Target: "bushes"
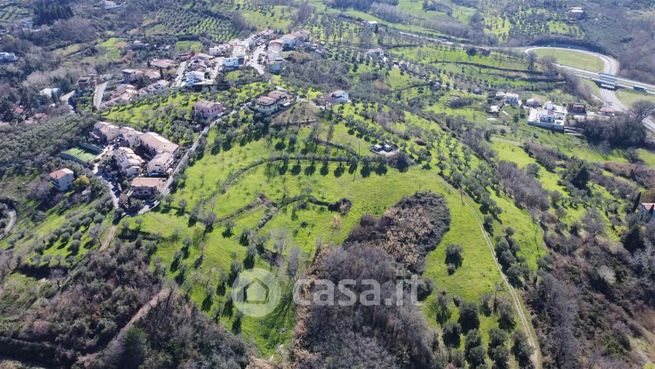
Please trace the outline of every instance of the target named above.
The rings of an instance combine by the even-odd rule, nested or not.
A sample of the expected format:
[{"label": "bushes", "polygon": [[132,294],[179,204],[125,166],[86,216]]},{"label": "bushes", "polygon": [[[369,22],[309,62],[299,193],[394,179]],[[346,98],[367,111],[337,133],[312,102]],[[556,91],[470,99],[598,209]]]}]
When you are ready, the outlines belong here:
[{"label": "bushes", "polygon": [[[298,345],[291,355],[297,368],[314,368],[327,366],[373,368],[385,367],[408,368],[419,368],[432,367],[434,362],[433,351],[435,337],[415,305],[407,303],[402,305],[366,306],[357,303],[353,306],[321,306],[312,303],[299,314],[301,318],[296,327],[296,341]],[[449,225],[450,217],[443,198],[432,193],[418,193],[402,200],[379,219],[365,215],[347,238],[344,247],[321,251],[310,273],[312,278],[327,279],[335,283],[345,279],[352,279],[356,281],[353,291],[357,297],[369,288],[361,282],[366,279],[374,279],[383,286],[390,286],[400,281],[398,275],[408,275],[407,270],[416,271],[421,269],[423,256],[438,243]],[[395,293],[395,288],[381,288],[381,301],[390,301]],[[459,343],[460,328],[453,324],[451,339]],[[440,301],[446,310],[448,303],[443,295]],[[307,293],[315,293],[319,290],[315,284]],[[447,319],[448,312],[444,310],[442,319]]]},{"label": "bushes", "polygon": [[143,332],[143,336],[137,342],[141,348],[144,359],[140,367],[145,369],[186,367],[237,368],[244,368],[248,362],[245,344],[223,328],[218,326],[196,308],[189,305],[188,301],[176,294],[172,294],[153,309],[137,326],[135,330]]},{"label": "bushes", "polygon": [[0,178],[7,174],[16,175],[30,174],[36,171],[42,172],[48,169],[47,165],[58,152],[77,143],[86,130],[90,129],[92,122],[88,119],[75,116],[67,116],[53,119],[41,124],[9,126],[0,128]]},{"label": "bushes", "polygon": [[480,333],[477,329],[475,329],[468,332],[466,336],[465,345],[465,358],[471,368],[479,368],[480,365],[484,365],[485,361],[485,351],[482,345],[482,341]]},{"label": "bushes", "polygon": [[596,144],[605,143],[611,147],[620,148],[638,147],[644,144],[646,137],[646,129],[640,121],[627,115],[621,115],[608,120],[593,120],[585,121],[580,123],[583,129],[584,136],[591,142]]},{"label": "bushes", "polygon": [[455,348],[459,347],[460,343],[460,336],[462,332],[460,324],[456,322],[448,322],[443,325],[442,332],[443,340],[447,347]]},{"label": "bushes", "polygon": [[[453,274],[455,269],[456,269],[462,265],[463,261],[462,251],[462,247],[458,245],[453,244],[449,244],[446,248],[446,257],[445,261],[448,267],[449,274]],[[452,268],[453,273],[450,272]]]},{"label": "bushes", "polygon": [[522,170],[514,163],[504,161],[500,161],[498,165],[498,172],[502,180],[503,186],[508,193],[518,204],[531,209],[536,209],[544,211],[549,208],[549,203],[547,194],[537,180]]},{"label": "bushes", "polygon": [[465,302],[460,305],[459,310],[459,319],[458,321],[462,328],[462,332],[467,333],[471,330],[478,328],[480,323],[478,315],[478,308],[477,304],[470,302]]},{"label": "bushes", "polygon": [[590,171],[587,164],[585,162],[578,160],[574,160],[567,168],[566,172],[564,174],[564,179],[577,189],[582,190],[586,190],[590,177]]},{"label": "bushes", "polygon": [[450,223],[450,215],[443,197],[432,193],[420,192],[412,196],[403,198],[395,207],[389,210],[379,219],[369,216],[364,216],[361,220],[359,226],[354,228],[345,243],[345,248],[357,245],[361,246],[365,245],[378,248],[383,248],[399,262],[412,271],[421,273],[423,266],[423,260],[426,254],[435,248],[440,241],[443,234],[448,230]]},{"label": "bushes", "polygon": [[[77,354],[102,347],[117,332],[117,327],[125,324],[136,310],[148,300],[158,282],[149,274],[147,256],[152,245],[138,249],[133,245],[126,244],[92,256],[70,273],[70,280],[65,289],[52,299],[50,304],[43,306],[35,306],[26,313],[26,324],[21,334],[22,338],[30,340],[42,340]],[[105,325],[105,329],[96,329],[99,319],[115,323],[111,325]]]},{"label": "bushes", "polygon": [[515,286],[521,286],[529,271],[524,258],[518,255],[519,245],[508,235],[506,235],[497,240],[495,247],[495,252],[499,262],[503,268],[503,271],[506,275],[510,283]]}]

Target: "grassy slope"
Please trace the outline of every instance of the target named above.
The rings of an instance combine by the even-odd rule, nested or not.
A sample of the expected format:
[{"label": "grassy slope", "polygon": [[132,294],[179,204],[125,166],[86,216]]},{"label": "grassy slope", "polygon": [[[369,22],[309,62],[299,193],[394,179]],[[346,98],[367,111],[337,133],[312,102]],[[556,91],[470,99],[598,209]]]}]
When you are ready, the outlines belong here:
[{"label": "grassy slope", "polygon": [[604,65],[602,60],[594,56],[574,50],[564,50],[558,49],[554,50],[550,49],[537,49],[533,51],[538,57],[551,56],[555,58],[559,64],[592,71],[601,72]]},{"label": "grassy slope", "polygon": [[621,89],[616,92],[617,96],[626,106],[631,107],[635,103],[639,101],[647,101],[655,104],[655,95],[649,95],[630,90]]},{"label": "grassy slope", "polygon": [[[320,207],[310,206],[304,210],[292,211],[291,207],[280,209],[259,234],[288,234],[291,245],[299,247],[308,259],[315,250],[317,240],[330,244],[341,244],[351,229],[364,214],[380,215],[403,197],[420,190],[428,190],[443,194],[447,199],[453,218],[452,226],[438,249],[427,256],[425,276],[434,281],[438,289],[443,289],[469,300],[477,301],[483,293],[492,291],[501,280],[477,223],[472,222],[472,210],[461,206],[458,192],[443,182],[434,170],[426,171],[415,167],[405,174],[390,169],[386,175],[372,174],[365,178],[358,172],[335,177],[336,164],[330,164],[327,175],[320,174],[321,163],[316,163],[316,173],[307,176],[304,171],[311,163],[301,162],[302,170],[299,175],[267,175],[266,164],[247,172],[223,194],[215,190],[218,184],[225,180],[229,174],[258,158],[267,158],[271,152],[265,141],[256,141],[243,146],[235,145],[231,150],[212,155],[208,153],[187,170],[186,185],[175,194],[173,204],[184,198],[188,203],[187,211],[199,201],[203,202],[205,209],[213,209],[219,217],[231,214],[254,200],[261,194],[274,201],[298,195],[309,187],[313,196],[326,201],[335,201],[344,197],[354,202],[351,211],[340,219],[340,227],[332,226],[335,215]],[[265,211],[260,208],[243,215],[237,219],[233,237],[223,238],[221,226],[205,239],[205,256],[201,270],[227,270],[234,254],[240,261],[245,255],[245,248],[237,243],[237,238],[242,230],[253,228]],[[179,233],[178,241],[166,243],[157,253],[168,265],[185,237],[198,238],[201,226],[188,227],[186,218],[172,212],[167,214],[154,213],[144,216],[143,230],[168,237],[175,232]],[[269,335],[285,326],[290,321],[283,319],[275,329],[263,330],[256,327],[263,322],[244,320],[241,331],[254,341],[263,353],[272,354],[276,345],[287,340],[289,335]],[[453,276],[448,276],[445,263],[444,244],[459,243],[464,249],[464,264]],[[333,140],[353,147],[368,148],[368,144],[346,133],[342,125],[337,125]],[[508,224],[530,219],[507,201],[502,205],[508,209],[501,220]],[[200,303],[204,299],[204,293],[195,287],[194,299]],[[538,253],[529,252],[526,248],[525,256],[532,255],[530,264],[534,265]],[[484,327],[495,325],[493,318],[483,318]],[[191,251],[189,263],[197,257],[198,251]],[[424,308],[429,315],[431,307],[429,302]],[[290,167],[296,164],[292,159]],[[213,132],[208,141],[212,142]]]}]

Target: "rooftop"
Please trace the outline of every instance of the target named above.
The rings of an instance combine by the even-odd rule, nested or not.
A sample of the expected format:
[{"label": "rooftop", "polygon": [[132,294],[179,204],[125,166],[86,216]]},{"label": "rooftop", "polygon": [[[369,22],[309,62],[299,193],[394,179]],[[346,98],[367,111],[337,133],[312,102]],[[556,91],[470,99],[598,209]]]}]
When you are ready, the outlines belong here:
[{"label": "rooftop", "polygon": [[148,132],[141,135],[140,139],[143,144],[159,153],[162,152],[167,152],[172,153],[176,151],[180,146],[171,142],[160,135],[152,132]]},{"label": "rooftop", "polygon": [[169,153],[166,152],[158,154],[149,162],[149,165],[165,165],[172,159],[172,155]]},{"label": "rooftop", "polygon": [[178,64],[174,61],[170,59],[153,59],[150,64],[152,67],[166,69],[171,68],[177,65]]},{"label": "rooftop", "polygon": [[50,173],[49,176],[52,180],[58,180],[68,175],[74,175],[73,171],[67,168],[64,168],[57,170]]},{"label": "rooftop", "polygon": [[263,106],[268,106],[272,105],[276,103],[276,100],[270,97],[266,96],[260,96],[256,101],[257,104]]},{"label": "rooftop", "polygon": [[268,97],[278,100],[285,98],[289,98],[291,96],[287,92],[279,90],[274,90],[267,94]]},{"label": "rooftop", "polygon": [[218,102],[206,100],[202,100],[197,102],[196,102],[195,106],[194,104],[195,109],[204,110],[209,110],[217,106],[217,105],[222,107],[222,104]]},{"label": "rooftop", "polygon": [[165,180],[161,178],[145,177],[137,177],[132,180],[132,187],[152,187],[161,188],[165,185]]}]

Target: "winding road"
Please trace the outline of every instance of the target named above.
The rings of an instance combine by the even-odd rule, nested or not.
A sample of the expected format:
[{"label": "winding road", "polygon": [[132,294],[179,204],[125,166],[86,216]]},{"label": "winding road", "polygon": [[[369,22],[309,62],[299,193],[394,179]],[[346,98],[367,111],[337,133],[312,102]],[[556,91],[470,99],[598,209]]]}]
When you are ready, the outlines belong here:
[{"label": "winding road", "polygon": [[[597,57],[602,60],[604,64],[603,73],[617,77],[617,85],[628,88],[636,86],[646,87],[650,94],[655,94],[655,85],[646,84],[641,82],[618,77],[620,69],[620,63],[613,57],[595,52],[574,48],[541,46],[537,47],[530,47],[524,51],[527,53],[538,49],[565,50],[569,51],[573,50]],[[464,47],[480,47],[480,45],[460,42],[456,42],[440,38],[427,36],[404,31],[397,31],[400,35],[416,38],[422,40],[446,45]],[[616,95],[615,91],[604,89],[600,89],[600,96],[595,96],[606,105],[617,109],[621,111],[626,111],[630,110]],[[570,71],[581,78],[590,79],[598,79],[599,73],[595,71],[586,70],[563,65],[559,66]],[[655,118],[651,116],[644,119],[643,124],[651,133],[655,133]],[[489,49],[505,50],[508,48],[500,47],[486,47]],[[517,50],[522,48],[518,46]]]},{"label": "winding road", "polygon": [[[573,51],[593,56],[598,58],[602,61],[604,65],[602,73],[614,76],[617,76],[620,70],[620,65],[619,61],[612,57],[595,52],[584,50],[559,47],[532,47],[525,50],[526,53],[541,49],[544,50],[552,50]],[[600,96],[595,96],[606,105],[615,108],[624,112],[630,110],[616,95],[615,91],[601,88],[600,91]],[[597,72],[564,65],[558,65],[562,68],[570,71],[580,78],[595,79],[600,76]],[[651,117],[647,117],[643,121],[644,126],[655,134],[655,119]],[[641,86],[651,87],[651,91],[655,91],[655,86],[626,79],[620,79],[620,81],[624,81],[632,86],[636,85]]]}]

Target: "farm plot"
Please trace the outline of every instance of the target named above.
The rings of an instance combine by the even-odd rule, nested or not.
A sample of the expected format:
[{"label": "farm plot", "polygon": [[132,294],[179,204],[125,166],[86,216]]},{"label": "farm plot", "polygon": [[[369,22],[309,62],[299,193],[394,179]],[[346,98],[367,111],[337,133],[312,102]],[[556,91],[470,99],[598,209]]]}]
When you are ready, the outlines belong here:
[{"label": "farm plot", "polygon": [[227,17],[219,13],[208,15],[193,10],[175,9],[166,9],[159,12],[157,16],[158,23],[150,28],[150,31],[154,33],[163,33],[179,35],[199,35],[204,34],[208,35],[216,42],[222,42],[230,40],[236,37],[237,33],[230,21]]},{"label": "farm plot", "polygon": [[4,27],[17,21],[25,17],[29,16],[30,13],[28,9],[17,5],[13,2],[9,1],[2,1],[0,4],[0,25]]}]

